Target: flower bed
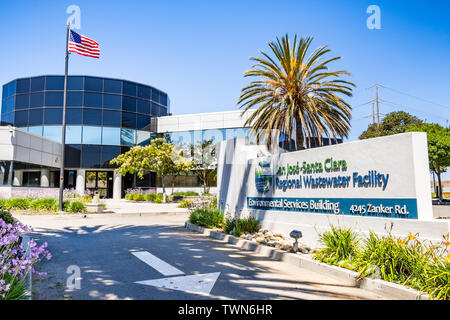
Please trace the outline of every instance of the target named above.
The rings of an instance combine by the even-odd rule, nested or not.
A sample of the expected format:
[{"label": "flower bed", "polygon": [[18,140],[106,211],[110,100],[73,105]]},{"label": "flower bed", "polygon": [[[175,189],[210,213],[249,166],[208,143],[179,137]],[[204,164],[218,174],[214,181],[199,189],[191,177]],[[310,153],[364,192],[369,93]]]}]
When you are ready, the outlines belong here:
[{"label": "flower bed", "polygon": [[[10,211],[15,213],[26,214],[41,214],[56,213],[59,208],[59,204],[57,198],[45,198],[19,197],[15,198],[4,199],[0,199],[0,210],[5,210]],[[84,203],[89,202],[79,198],[73,198],[69,200],[65,199],[63,202],[63,211],[67,212],[74,213],[86,212],[86,207]]]},{"label": "flower bed", "polygon": [[[48,260],[51,258],[50,252],[46,249],[47,243],[38,246],[34,239],[30,239],[26,249],[22,241],[21,234],[32,230],[19,222],[7,223],[4,219],[0,218],[0,300],[12,300],[27,299],[27,293],[25,281],[28,274],[31,273],[41,277],[45,276],[45,273],[35,272],[34,265],[44,258]],[[9,221],[13,221],[12,217],[6,218],[4,212],[2,217]]]}]

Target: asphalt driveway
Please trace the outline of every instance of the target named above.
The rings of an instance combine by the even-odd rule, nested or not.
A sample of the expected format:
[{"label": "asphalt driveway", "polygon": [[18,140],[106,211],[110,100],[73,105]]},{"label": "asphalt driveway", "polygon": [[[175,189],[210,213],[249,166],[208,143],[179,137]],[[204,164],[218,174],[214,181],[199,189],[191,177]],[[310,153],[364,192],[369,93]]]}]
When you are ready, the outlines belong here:
[{"label": "asphalt driveway", "polygon": [[[203,235],[192,233],[184,228],[184,223],[187,219],[187,214],[91,214],[85,218],[81,215],[39,216],[16,216],[19,220],[35,229],[31,237],[48,242],[48,248],[54,257],[50,260],[41,262],[35,269],[49,273],[44,279],[33,279],[33,299],[159,299],[163,300],[180,299],[252,299],[256,300],[279,299],[382,299],[383,297],[365,290],[346,286],[336,279],[277,261],[269,260],[252,252],[247,252],[218,240],[213,240]],[[193,278],[201,286],[211,286],[204,292],[196,292],[191,282]],[[137,257],[137,252],[144,252],[153,261],[147,262]],[[168,276],[165,271],[171,267],[181,274]],[[210,275],[209,284],[205,283],[203,275]],[[80,278],[75,278],[74,270],[80,270]],[[141,281],[150,281],[153,285],[135,283]],[[154,285],[161,282],[167,285]]]}]

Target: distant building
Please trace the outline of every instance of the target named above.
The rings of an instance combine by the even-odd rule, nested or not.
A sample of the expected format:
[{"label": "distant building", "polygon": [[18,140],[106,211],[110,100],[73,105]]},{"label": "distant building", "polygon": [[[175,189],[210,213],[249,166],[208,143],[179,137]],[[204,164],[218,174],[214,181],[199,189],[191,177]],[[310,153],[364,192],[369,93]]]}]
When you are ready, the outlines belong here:
[{"label": "distant building", "polygon": [[[122,197],[128,188],[157,188],[160,184],[155,173],[148,173],[142,180],[131,174],[123,177],[114,173],[114,167],[109,164],[110,160],[138,145],[148,145],[153,138],[160,136],[167,138],[179,148],[185,148],[189,145],[194,145],[201,141],[211,139],[214,143],[233,138],[247,138],[250,144],[256,144],[254,135],[250,134],[248,126],[244,126],[247,115],[241,117],[242,110],[233,111],[180,115],[170,115],[170,100],[165,92],[147,85],[125,80],[80,75],[68,77],[67,107],[66,111],[65,188],[74,188],[81,192],[87,190],[100,192],[102,197],[113,198]],[[27,136],[30,141],[39,136],[61,143],[64,77],[56,74],[16,79],[2,86],[1,125],[5,127],[11,126],[13,131],[17,129],[17,136]],[[24,187],[55,188],[59,187],[59,167],[50,167],[42,163],[32,163],[23,158],[7,158],[1,154],[0,159],[0,184],[11,188]],[[196,175],[178,176],[173,182],[168,178],[169,193],[173,184],[176,190],[196,190],[202,186]],[[43,182],[46,178],[49,169],[49,184]],[[19,175],[32,178],[18,179]],[[332,143],[340,143],[342,140],[333,140]],[[214,181],[210,186],[214,192]],[[23,146],[15,146],[18,151]],[[30,133],[24,135],[22,131]]]}]

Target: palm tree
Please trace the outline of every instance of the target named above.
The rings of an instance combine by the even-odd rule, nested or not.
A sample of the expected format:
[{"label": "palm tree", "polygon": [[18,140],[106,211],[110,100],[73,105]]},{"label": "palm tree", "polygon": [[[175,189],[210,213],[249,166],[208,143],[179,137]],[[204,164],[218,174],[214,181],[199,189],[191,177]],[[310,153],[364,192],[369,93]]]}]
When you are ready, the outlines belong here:
[{"label": "palm tree", "polygon": [[338,78],[343,75],[350,75],[346,70],[328,71],[328,63],[340,59],[340,57],[326,59],[322,57],[331,50],[324,47],[317,48],[307,57],[307,53],[313,38],[302,38],[298,41],[295,35],[292,47],[287,34],[280,40],[277,37],[276,42],[270,42],[269,46],[276,59],[261,51],[263,58],[255,57],[250,58],[257,63],[250,70],[245,72],[244,77],[253,76],[259,78],[242,89],[238,104],[242,104],[243,114],[253,107],[254,111],[247,119],[245,125],[251,125],[251,131],[255,133],[258,143],[264,139],[268,148],[272,148],[272,140],[278,143],[281,132],[289,141],[295,131],[295,139],[297,150],[304,149],[305,141],[307,146],[311,148],[311,138],[317,137],[319,145],[323,145],[323,137],[333,138],[340,137],[347,137],[350,129],[351,106],[342,99],[339,95],[352,96],[353,83]]}]

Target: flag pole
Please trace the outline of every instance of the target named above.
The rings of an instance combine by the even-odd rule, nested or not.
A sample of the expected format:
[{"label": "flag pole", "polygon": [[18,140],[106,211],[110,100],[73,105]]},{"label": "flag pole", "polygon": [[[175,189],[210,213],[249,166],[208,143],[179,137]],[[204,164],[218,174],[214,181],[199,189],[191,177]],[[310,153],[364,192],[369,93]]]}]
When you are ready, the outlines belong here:
[{"label": "flag pole", "polygon": [[59,196],[59,211],[63,211],[63,202],[64,180],[64,172],[65,150],[65,146],[66,124],[66,109],[67,93],[68,71],[68,62],[69,58],[68,45],[70,33],[70,22],[67,22],[66,48],[65,63],[64,91],[63,103],[62,124],[62,146],[60,164],[60,173]]}]

